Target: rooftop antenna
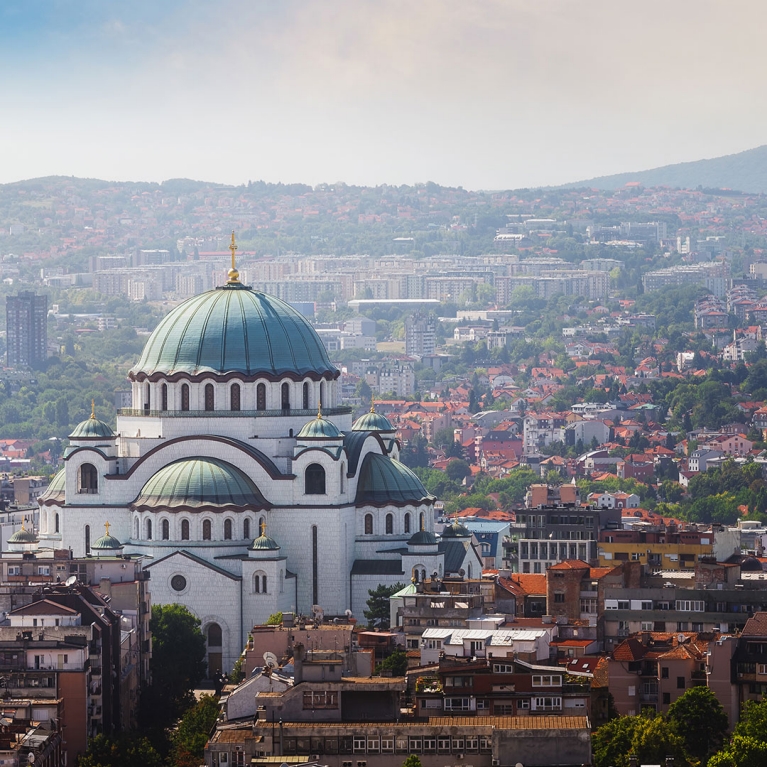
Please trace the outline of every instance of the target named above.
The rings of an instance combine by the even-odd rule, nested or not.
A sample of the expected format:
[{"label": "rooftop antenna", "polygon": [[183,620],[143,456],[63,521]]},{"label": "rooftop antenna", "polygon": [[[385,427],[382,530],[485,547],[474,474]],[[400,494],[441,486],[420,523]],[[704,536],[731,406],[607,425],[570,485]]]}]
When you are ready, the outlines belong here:
[{"label": "rooftop antenna", "polygon": [[233,229],[231,236],[231,242],[228,249],[231,251],[231,268],[228,273],[228,279],[227,284],[235,284],[239,283],[239,273],[236,268],[235,254],[238,249],[235,240],[235,233]]},{"label": "rooftop antenna", "polygon": [[70,587],[74,586],[77,582],[77,578],[75,575],[71,575],[65,582],[65,586]]},{"label": "rooftop antenna", "polygon": [[277,669],[279,664],[278,660],[275,654],[269,651],[268,651],[263,654],[263,658],[265,662],[265,665],[271,669]]}]

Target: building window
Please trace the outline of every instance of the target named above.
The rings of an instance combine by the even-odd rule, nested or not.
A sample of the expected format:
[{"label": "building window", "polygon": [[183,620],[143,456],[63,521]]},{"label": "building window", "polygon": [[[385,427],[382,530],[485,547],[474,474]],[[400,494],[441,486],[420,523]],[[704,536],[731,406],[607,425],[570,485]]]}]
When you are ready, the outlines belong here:
[{"label": "building window", "polygon": [[419,530],[425,530],[425,516],[423,512],[421,512],[419,516]]},{"label": "building window", "polygon": [[340,467],[339,476],[339,482],[340,492],[343,493],[344,491],[344,482],[345,466],[343,462]]},{"label": "building window", "polygon": [[325,385],[324,381],[320,381],[320,404],[325,403],[327,407],[328,405],[327,401],[326,403],[325,394]]},{"label": "building window", "polygon": [[98,492],[98,475],[95,466],[89,463],[83,463],[80,468],[80,493],[89,494],[94,494]]},{"label": "building window", "polygon": [[224,522],[224,540],[232,540],[232,520],[227,518]]},{"label": "building window", "polygon": [[324,468],[318,464],[312,464],[307,467],[305,474],[305,493],[315,495],[320,494],[324,495],[326,492],[326,480]]},{"label": "building window", "polygon": [[181,387],[181,411],[189,411],[190,407],[190,403],[189,388],[188,384],[184,383]]},{"label": "building window", "polygon": [[90,526],[86,525],[84,529],[85,554],[88,555],[91,553],[91,539]]},{"label": "building window", "polygon": [[387,513],[385,520],[385,530],[386,534],[393,534],[393,516],[391,513]]},{"label": "building window", "polygon": [[261,592],[265,594],[268,593],[267,584],[267,576],[265,573],[261,578],[262,585]]},{"label": "building window", "polygon": [[410,533],[411,531],[411,522],[410,513],[406,513],[404,516],[404,532],[406,533]]},{"label": "building window", "polygon": [[163,519],[161,523],[161,530],[162,540],[169,540],[169,522],[167,519]]},{"label": "building window", "polygon": [[168,389],[167,384],[163,383],[161,389],[161,409],[166,412],[168,408]]},{"label": "building window", "polygon": [[251,530],[250,529],[250,518],[245,518],[243,522],[243,539],[250,539]]},{"label": "building window", "polygon": [[676,685],[677,689],[685,689],[685,677],[681,676],[678,676],[676,681]]},{"label": "building window", "polygon": [[151,400],[150,394],[151,392],[150,384],[148,382],[145,386],[145,392],[144,411],[149,413]]},{"label": "building window", "polygon": [[303,399],[303,409],[307,411],[310,407],[309,388],[308,382],[304,382],[302,387]]},{"label": "building window", "polygon": [[222,630],[218,623],[211,623],[208,628],[207,635],[207,643],[209,647],[222,647]]},{"label": "building window", "polygon": [[253,589],[254,593],[260,593],[261,589],[261,577],[259,573],[254,574]]},{"label": "building window", "polygon": [[259,383],[256,390],[257,398],[256,409],[260,411],[266,410],[266,388],[264,383]]},{"label": "building window", "polygon": [[364,533],[370,536],[373,532],[373,515],[369,513],[364,516]]},{"label": "building window", "polygon": [[215,408],[214,388],[212,384],[206,384],[204,390],[204,407],[206,411],[213,411]]},{"label": "building window", "polygon": [[134,534],[133,536],[135,540],[139,540],[139,520],[138,518],[134,518]]},{"label": "building window", "polygon": [[318,529],[315,524],[312,528],[312,584],[313,604],[319,604],[318,591],[319,593],[318,574]]},{"label": "building window", "polygon": [[565,594],[562,592],[555,592],[554,595],[554,602],[557,603],[564,603],[565,601]]},{"label": "building window", "polygon": [[290,386],[286,381],[281,386],[281,409],[284,411],[290,411]]},{"label": "building window", "polygon": [[181,540],[190,540],[190,530],[189,521],[185,519],[181,521]]},{"label": "building window", "polygon": [[202,536],[203,540],[212,540],[212,525],[211,521],[207,519],[203,521],[202,528]]},{"label": "building window", "polygon": [[240,385],[235,383],[231,386],[230,391],[230,409],[233,411],[241,411],[241,392]]},{"label": "building window", "polygon": [[152,540],[152,521],[151,519],[147,519],[145,523],[146,539],[147,540]]},{"label": "building window", "polygon": [[55,515],[55,532],[58,533],[60,532],[59,524],[60,525],[59,515],[57,512]]}]

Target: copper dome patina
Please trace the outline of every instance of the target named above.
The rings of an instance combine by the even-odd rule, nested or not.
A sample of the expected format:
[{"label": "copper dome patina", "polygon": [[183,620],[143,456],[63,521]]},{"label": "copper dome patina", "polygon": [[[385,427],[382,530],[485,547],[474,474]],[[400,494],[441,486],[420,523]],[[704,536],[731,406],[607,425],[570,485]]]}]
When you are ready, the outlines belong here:
[{"label": "copper dome patina", "polygon": [[368,453],[364,458],[360,472],[357,488],[356,501],[357,505],[416,505],[433,502],[434,497],[427,492],[420,480],[407,466],[392,458],[376,453]]},{"label": "copper dome patina", "polygon": [[179,460],[160,469],[147,481],[131,507],[137,510],[190,510],[194,511],[254,508],[263,509],[271,506],[251,479],[238,468],[222,460],[211,458],[191,458]]},{"label": "copper dome patina", "polygon": [[191,298],[176,307],[161,321],[148,340],[138,363],[131,371],[131,378],[161,376],[239,373],[244,376],[275,378],[291,375],[295,377],[335,378],[339,373],[330,361],[323,343],[308,321],[296,310],[280,299],[251,289],[235,281]]}]

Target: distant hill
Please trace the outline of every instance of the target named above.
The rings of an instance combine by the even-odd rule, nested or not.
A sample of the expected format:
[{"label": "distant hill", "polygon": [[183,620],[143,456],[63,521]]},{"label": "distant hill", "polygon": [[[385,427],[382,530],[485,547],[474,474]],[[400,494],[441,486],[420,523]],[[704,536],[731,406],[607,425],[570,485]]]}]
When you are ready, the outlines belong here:
[{"label": "distant hill", "polygon": [[728,189],[753,193],[767,193],[767,144],[759,147],[734,154],[715,158],[675,164],[648,170],[600,177],[564,185],[559,188],[589,187],[608,190],[620,188],[631,182],[638,182],[645,186],[666,186],[693,189],[700,187],[707,189]]}]

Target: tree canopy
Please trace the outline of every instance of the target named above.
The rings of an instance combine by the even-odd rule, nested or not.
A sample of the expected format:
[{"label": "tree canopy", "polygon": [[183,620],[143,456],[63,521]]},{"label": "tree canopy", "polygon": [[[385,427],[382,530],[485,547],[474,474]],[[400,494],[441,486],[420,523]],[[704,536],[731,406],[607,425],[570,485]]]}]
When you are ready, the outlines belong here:
[{"label": "tree canopy", "polygon": [[723,707],[709,688],[702,686],[697,686],[688,690],[669,707],[667,714],[668,721],[674,726],[675,730],[683,739],[688,754],[702,762],[718,750],[724,741],[728,728],[728,719]]},{"label": "tree canopy", "polygon": [[390,605],[389,600],[391,596],[405,587],[404,583],[398,583],[391,586],[387,586],[382,584],[374,589],[368,591],[369,597],[367,603],[368,609],[363,613],[368,622],[368,628],[372,629],[379,628],[388,629],[390,626]]}]

